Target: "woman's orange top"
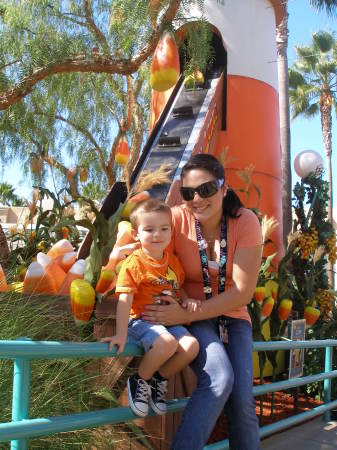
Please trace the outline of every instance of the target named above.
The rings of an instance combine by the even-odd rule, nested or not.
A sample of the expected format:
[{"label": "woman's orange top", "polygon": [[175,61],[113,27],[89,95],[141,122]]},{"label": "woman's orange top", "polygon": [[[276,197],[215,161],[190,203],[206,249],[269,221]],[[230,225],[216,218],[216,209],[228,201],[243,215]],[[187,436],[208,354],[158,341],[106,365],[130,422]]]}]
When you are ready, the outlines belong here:
[{"label": "woman's orange top", "polygon": [[[173,231],[172,242],[173,250],[179,259],[185,272],[185,279],[183,287],[189,297],[201,300],[205,300],[205,295],[203,291],[203,287],[202,270],[196,234],[194,217],[184,204],[172,208]],[[257,216],[250,210],[242,207],[239,211],[240,218],[227,218],[227,254],[226,277],[226,290],[233,285],[232,277],[234,253],[237,248],[241,248],[262,245],[262,236],[261,229]],[[227,316],[244,319],[251,321],[246,306],[237,308],[225,314]],[[213,295],[218,294],[218,271],[210,268],[210,272],[212,291]]]}]

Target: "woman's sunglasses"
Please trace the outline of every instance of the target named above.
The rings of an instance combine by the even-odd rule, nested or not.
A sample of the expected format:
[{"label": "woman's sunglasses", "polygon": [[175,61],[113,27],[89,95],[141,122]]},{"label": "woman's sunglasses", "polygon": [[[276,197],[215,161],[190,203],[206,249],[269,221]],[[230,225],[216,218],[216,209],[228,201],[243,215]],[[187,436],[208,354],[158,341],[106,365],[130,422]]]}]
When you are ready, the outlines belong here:
[{"label": "woman's sunglasses", "polygon": [[196,192],[202,198],[208,198],[214,195],[218,192],[219,188],[223,186],[224,182],[224,179],[215,179],[217,180],[212,180],[202,184],[195,188],[189,187],[180,187],[180,191],[182,198],[186,201],[193,201]]}]

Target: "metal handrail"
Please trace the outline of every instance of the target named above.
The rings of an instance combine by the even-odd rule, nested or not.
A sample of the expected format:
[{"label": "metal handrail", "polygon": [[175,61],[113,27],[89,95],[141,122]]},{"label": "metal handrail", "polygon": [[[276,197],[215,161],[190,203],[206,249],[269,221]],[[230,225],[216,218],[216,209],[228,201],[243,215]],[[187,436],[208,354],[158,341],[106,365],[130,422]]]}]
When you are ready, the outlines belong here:
[{"label": "metal handrail", "polygon": [[[46,341],[34,341],[24,338],[14,341],[0,341],[0,359],[14,359],[12,422],[0,423],[0,442],[6,442],[11,441],[12,450],[28,450],[28,439],[34,437],[62,432],[95,427],[106,424],[117,423],[134,420],[138,417],[128,407],[119,407],[115,408],[56,417],[29,419],[30,361],[39,359],[78,358],[100,358],[117,356],[116,349],[109,351],[108,344]],[[301,348],[325,348],[325,371],[318,374],[253,387],[253,396],[259,396],[269,392],[288,389],[313,382],[324,381],[324,404],[305,412],[261,428],[259,436],[264,437],[310,418],[324,413],[325,420],[329,420],[329,411],[337,406],[337,400],[331,402],[331,380],[337,377],[337,370],[332,370],[332,348],[337,346],[337,340],[327,340],[254,342],[253,351],[268,351],[287,350]],[[168,413],[181,411],[186,406],[188,398],[179,400],[175,399],[168,402]],[[121,356],[139,356],[143,354],[142,348],[135,344],[127,344]],[[230,448],[227,440],[205,446],[205,450],[217,450]]]}]

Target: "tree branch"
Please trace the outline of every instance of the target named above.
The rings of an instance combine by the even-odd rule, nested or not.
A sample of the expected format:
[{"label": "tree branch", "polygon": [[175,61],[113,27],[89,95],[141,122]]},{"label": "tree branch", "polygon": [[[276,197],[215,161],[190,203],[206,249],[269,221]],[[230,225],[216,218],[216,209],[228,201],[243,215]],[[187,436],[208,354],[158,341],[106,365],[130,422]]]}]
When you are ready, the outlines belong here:
[{"label": "tree branch", "polygon": [[87,72],[102,73],[115,73],[123,75],[129,75],[137,71],[141,64],[153,53],[162,33],[162,30],[167,23],[171,23],[175,16],[182,0],[170,0],[169,6],[161,21],[151,34],[148,41],[135,57],[130,59],[116,59],[107,57],[102,54],[88,60],[86,54],[80,54],[73,58],[66,58],[62,61],[50,63],[38,68],[34,69],[31,74],[25,77],[16,85],[0,93],[0,110],[6,109],[10,106],[18,102],[30,93],[35,85],[40,81],[49,76],[62,73]]},{"label": "tree branch", "polygon": [[104,35],[95,23],[92,16],[91,5],[91,1],[89,0],[84,0],[85,17],[89,28],[90,28],[96,38],[101,44],[105,53],[110,56],[111,56],[110,49]]}]

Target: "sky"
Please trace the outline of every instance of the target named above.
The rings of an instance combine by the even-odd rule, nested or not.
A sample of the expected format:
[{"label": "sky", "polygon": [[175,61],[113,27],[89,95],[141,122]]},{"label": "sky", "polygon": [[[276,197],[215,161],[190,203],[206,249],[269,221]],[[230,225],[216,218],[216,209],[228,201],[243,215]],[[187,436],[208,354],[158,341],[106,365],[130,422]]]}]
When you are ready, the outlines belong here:
[{"label": "sky", "polygon": [[[324,12],[318,13],[311,8],[309,0],[289,0],[288,8],[289,14],[289,39],[288,54],[289,66],[291,66],[296,56],[295,46],[310,44],[311,40],[311,34],[319,30],[337,31],[337,19],[329,18]],[[317,118],[308,120],[304,118],[299,117],[294,120],[291,125],[292,179],[294,185],[299,179],[293,168],[293,161],[299,152],[309,149],[314,150],[321,154],[325,163],[325,154],[321,130],[319,115]],[[31,194],[31,182],[22,173],[19,164],[14,164],[9,167],[1,168],[0,173],[0,181],[6,181],[12,184],[16,189],[16,194],[25,198],[30,198]],[[334,116],[333,121],[332,146],[332,163],[333,173],[337,171],[337,131],[336,120]],[[335,178],[333,187],[334,205],[334,216],[337,217],[337,181]]]},{"label": "sky", "polygon": [[[289,68],[292,65],[296,57],[295,45],[306,45],[311,43],[311,34],[320,30],[325,30],[331,32],[337,32],[337,18],[328,18],[325,12],[317,13],[311,8],[309,0],[289,0],[288,8],[289,16],[289,34],[288,57]],[[326,168],[326,160],[319,115],[313,119],[309,119],[298,117],[291,123],[291,144],[292,166],[292,179],[293,185],[298,181],[300,181],[294,170],[293,162],[297,154],[304,150],[313,150],[318,152],[322,157]],[[337,173],[337,128],[336,119],[333,113],[332,150],[332,169],[333,175]],[[333,199],[334,217],[337,218],[337,180],[333,178]],[[323,178],[327,179],[325,173]]]}]

